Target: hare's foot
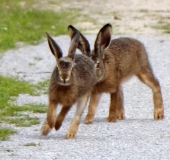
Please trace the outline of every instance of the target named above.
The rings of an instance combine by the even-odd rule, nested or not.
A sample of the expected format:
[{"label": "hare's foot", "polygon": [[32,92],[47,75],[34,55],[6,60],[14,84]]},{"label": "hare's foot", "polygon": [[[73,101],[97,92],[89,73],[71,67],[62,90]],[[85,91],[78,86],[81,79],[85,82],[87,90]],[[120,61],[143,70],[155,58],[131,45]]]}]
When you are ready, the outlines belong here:
[{"label": "hare's foot", "polygon": [[116,122],[116,116],[110,116],[107,118],[107,122]]},{"label": "hare's foot", "polygon": [[75,117],[67,132],[65,138],[67,139],[71,138],[75,138],[78,128],[80,120],[80,117],[76,118],[78,117]]},{"label": "hare's foot", "polygon": [[67,139],[71,138],[75,138],[77,131],[77,127],[72,127],[74,128],[70,128],[66,134],[65,138]]},{"label": "hare's foot", "polygon": [[56,120],[55,126],[55,130],[59,130],[60,126],[61,128],[62,122],[63,121]]},{"label": "hare's foot", "polygon": [[88,124],[92,124],[93,123],[94,115],[90,114],[87,114],[85,119],[85,123]]},{"label": "hare's foot", "polygon": [[157,109],[155,109],[154,114],[154,119],[156,120],[160,120],[164,118],[164,110],[162,106],[161,108]]},{"label": "hare's foot", "polygon": [[124,120],[125,119],[124,114],[124,112],[122,111],[116,111],[116,116],[118,120]]},{"label": "hare's foot", "polygon": [[46,135],[50,132],[52,128],[50,128],[50,127],[47,122],[48,121],[45,121],[41,128],[41,134],[45,136]]}]

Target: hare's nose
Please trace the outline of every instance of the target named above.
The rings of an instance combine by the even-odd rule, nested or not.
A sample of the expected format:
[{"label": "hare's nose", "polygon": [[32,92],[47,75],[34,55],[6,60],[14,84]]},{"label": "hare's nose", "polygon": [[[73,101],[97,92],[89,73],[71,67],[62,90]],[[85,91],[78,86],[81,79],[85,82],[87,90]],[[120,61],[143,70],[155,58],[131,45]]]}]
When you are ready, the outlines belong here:
[{"label": "hare's nose", "polygon": [[62,76],[61,78],[64,83],[65,83],[69,81],[69,77],[67,76]]}]

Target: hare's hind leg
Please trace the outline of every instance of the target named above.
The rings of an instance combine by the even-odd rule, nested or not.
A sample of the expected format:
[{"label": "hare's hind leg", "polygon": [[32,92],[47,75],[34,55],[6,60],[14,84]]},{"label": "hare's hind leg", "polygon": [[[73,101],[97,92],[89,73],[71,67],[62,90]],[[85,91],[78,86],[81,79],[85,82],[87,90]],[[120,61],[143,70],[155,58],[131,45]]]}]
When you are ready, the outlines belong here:
[{"label": "hare's hind leg", "polygon": [[55,125],[55,129],[58,130],[61,126],[64,119],[69,110],[70,110],[71,106],[63,106],[61,110],[56,119]]},{"label": "hare's hind leg", "polygon": [[124,112],[123,99],[124,99],[123,94],[122,86],[120,84],[117,92],[117,101],[116,112],[116,116],[118,120],[123,120],[124,118]]},{"label": "hare's hind leg", "polygon": [[85,119],[86,124],[91,124],[93,121],[97,105],[98,105],[101,95],[101,93],[96,93],[92,92],[90,98],[90,102],[88,108],[88,112]]},{"label": "hare's hind leg", "polygon": [[89,95],[90,94],[87,94],[81,98],[78,102],[77,104],[76,113],[72,122],[70,126],[66,135],[66,138],[74,138],[77,132],[81,117],[82,113],[83,112],[87,102]]},{"label": "hare's hind leg", "polygon": [[47,135],[51,130],[54,126],[55,125],[56,115],[56,111],[57,103],[54,101],[50,101],[48,107],[47,113],[47,117],[44,122],[41,128],[41,134],[43,135]]},{"label": "hare's hind leg", "polygon": [[164,110],[162,97],[161,88],[159,82],[154,76],[152,71],[150,67],[146,68],[143,68],[139,74],[137,76],[140,80],[151,88],[153,93],[154,109],[154,119],[156,120],[163,119],[164,115]]}]

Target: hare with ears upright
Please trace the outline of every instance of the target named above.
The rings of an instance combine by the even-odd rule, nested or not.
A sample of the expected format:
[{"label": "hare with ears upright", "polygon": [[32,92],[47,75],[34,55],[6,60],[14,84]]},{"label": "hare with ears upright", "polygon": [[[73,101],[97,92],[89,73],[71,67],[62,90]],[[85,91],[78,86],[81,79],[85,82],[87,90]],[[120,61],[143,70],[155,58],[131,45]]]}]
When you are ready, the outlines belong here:
[{"label": "hare with ears upright", "polygon": [[[56,59],[56,66],[53,71],[50,82],[48,95],[49,97],[49,102],[47,112],[47,116],[41,128],[42,135],[47,135],[54,126],[57,131],[61,126],[63,121],[66,115],[74,103],[77,103],[76,113],[66,135],[66,138],[74,138],[77,132],[78,127],[80,122],[81,115],[83,111],[87,101],[90,93],[96,81],[95,69],[94,62],[88,57],[84,55],[80,54],[75,54],[76,49],[79,42],[80,36],[78,32],[74,33],[70,29],[70,35],[72,38],[68,53],[68,55],[64,57],[62,56],[63,54],[58,44],[47,34],[48,43],[52,53]],[[62,106],[60,113],[56,117],[56,108],[58,104],[61,104]]]},{"label": "hare with ears upright", "polygon": [[[88,124],[93,122],[94,117],[97,105],[100,99],[102,92],[110,93],[110,101],[109,114],[107,120],[109,122],[114,122],[118,119],[124,119],[123,94],[121,83],[127,79],[134,75],[138,77],[140,81],[144,83],[151,88],[153,93],[154,109],[154,119],[157,120],[164,118],[164,110],[162,96],[160,87],[159,82],[155,77],[148,59],[147,53],[143,44],[139,41],[135,39],[131,38],[124,37],[111,40],[112,28],[111,24],[105,24],[100,30],[95,41],[94,46],[94,50],[92,51],[90,56],[95,63],[96,69],[97,78],[97,82],[93,89],[91,94],[90,103],[88,108],[88,112],[86,116],[86,123]],[[90,48],[89,44],[86,38],[80,33],[80,42],[78,46],[82,53],[86,53],[86,48]],[[72,26],[68,26],[73,32],[77,32],[77,29]]]}]

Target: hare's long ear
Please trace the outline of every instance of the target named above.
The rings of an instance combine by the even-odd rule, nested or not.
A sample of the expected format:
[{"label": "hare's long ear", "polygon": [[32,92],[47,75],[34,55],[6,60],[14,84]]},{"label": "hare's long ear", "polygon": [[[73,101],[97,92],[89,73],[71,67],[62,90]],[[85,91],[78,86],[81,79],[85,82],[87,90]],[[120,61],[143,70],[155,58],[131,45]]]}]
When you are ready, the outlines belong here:
[{"label": "hare's long ear", "polygon": [[77,49],[80,37],[79,31],[78,33],[76,33],[71,41],[71,42],[68,53],[68,57],[72,59],[74,59],[76,50]]},{"label": "hare's long ear", "polygon": [[104,56],[103,52],[104,54],[104,49],[107,48],[110,43],[111,39],[112,32],[112,28],[111,24],[107,24],[103,26],[100,30],[97,36],[94,46],[94,50],[95,54],[98,54],[95,56],[102,57],[104,60]]},{"label": "hare's long ear", "polygon": [[91,50],[90,49],[90,45],[88,41],[85,37],[86,36],[83,36],[81,32],[76,29],[76,28],[71,25],[69,25],[68,28],[69,35],[71,39],[75,36],[74,35],[78,33],[78,31],[80,35],[79,44],[78,42],[78,47],[77,48],[85,55],[90,57],[91,55],[90,54]]},{"label": "hare's long ear", "polygon": [[50,49],[52,53],[56,58],[56,59],[58,63],[58,59],[62,57],[62,55],[63,55],[61,50],[59,46],[54,40],[54,38],[53,40],[47,32],[46,35],[47,33],[47,38]]}]

